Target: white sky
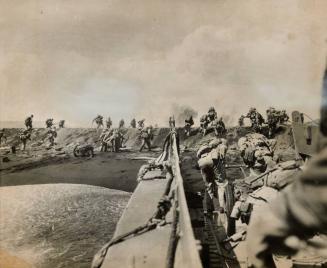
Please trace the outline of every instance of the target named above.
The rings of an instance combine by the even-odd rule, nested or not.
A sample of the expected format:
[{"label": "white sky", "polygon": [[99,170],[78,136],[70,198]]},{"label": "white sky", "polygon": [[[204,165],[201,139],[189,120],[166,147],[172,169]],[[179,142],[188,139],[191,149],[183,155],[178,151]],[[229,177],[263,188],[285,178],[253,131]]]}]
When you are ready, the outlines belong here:
[{"label": "white sky", "polygon": [[66,120],[67,125],[88,125],[98,113],[114,118],[116,125],[122,116],[128,122],[132,117],[147,118],[148,123],[165,124],[175,104],[191,106],[201,114],[214,105],[219,114],[229,114],[235,119],[251,106],[256,106],[262,113],[271,105],[291,111],[297,108],[317,118],[320,102],[321,80],[326,61],[327,37],[327,1],[323,0],[236,0],[232,1],[222,0],[203,1],[194,0],[164,1],[144,0],[132,1],[114,0],[76,0],[38,1],[0,0],[0,121],[21,121],[32,112],[36,121],[42,121],[49,117]]}]

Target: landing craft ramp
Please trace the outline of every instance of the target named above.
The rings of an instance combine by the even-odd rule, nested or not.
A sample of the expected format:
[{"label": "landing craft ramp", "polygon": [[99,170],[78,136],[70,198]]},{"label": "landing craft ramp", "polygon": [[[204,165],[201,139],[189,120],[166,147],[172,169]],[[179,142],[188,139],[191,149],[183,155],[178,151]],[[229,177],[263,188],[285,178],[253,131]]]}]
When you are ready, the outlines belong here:
[{"label": "landing craft ramp", "polygon": [[120,220],[117,225],[116,231],[112,240],[102,248],[100,252],[95,256],[92,267],[150,267],[190,267],[188,268],[202,267],[199,253],[200,247],[199,243],[194,236],[189,211],[187,205],[182,177],[180,167],[179,151],[176,132],[172,130],[168,137],[165,149],[161,155],[157,160],[158,163],[166,163],[171,167],[170,172],[163,172],[159,169],[147,172],[136,188]]}]

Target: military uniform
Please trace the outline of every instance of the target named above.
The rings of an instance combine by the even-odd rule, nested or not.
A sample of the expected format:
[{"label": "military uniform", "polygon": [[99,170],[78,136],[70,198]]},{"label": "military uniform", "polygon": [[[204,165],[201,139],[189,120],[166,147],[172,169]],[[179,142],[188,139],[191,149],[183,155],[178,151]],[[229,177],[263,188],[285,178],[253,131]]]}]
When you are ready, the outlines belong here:
[{"label": "military uniform", "polygon": [[151,141],[153,138],[152,128],[150,127],[145,128],[147,129],[142,129],[140,134],[141,140],[142,138],[142,143],[139,151],[141,152],[145,147],[146,146],[150,152],[151,150]]},{"label": "military uniform", "polygon": [[278,199],[274,201],[271,205],[264,208],[264,212],[253,215],[249,226],[247,239],[248,245],[248,253],[254,267],[274,267],[272,253],[294,254],[297,250],[297,244],[290,244],[290,240],[286,238],[295,237],[301,240],[318,233],[326,233],[327,229],[327,183],[327,147],[320,154],[313,158],[310,164],[300,177],[288,188],[283,191]]},{"label": "military uniform", "polygon": [[190,136],[191,131],[191,127],[194,125],[194,121],[192,116],[190,116],[190,118],[185,120],[185,125],[184,130],[186,135],[189,136]]},{"label": "military uniform", "polygon": [[7,137],[5,135],[5,130],[3,129],[1,130],[0,131],[0,146],[3,138],[4,139],[7,141]]},{"label": "military uniform", "polygon": [[31,116],[26,118],[25,121],[25,125],[28,130],[30,130],[34,127],[32,125],[33,115],[31,115]]},{"label": "military uniform", "polygon": [[97,126],[97,128],[101,128],[99,127],[103,126],[103,116],[99,115],[92,121],[95,122],[96,122]]}]

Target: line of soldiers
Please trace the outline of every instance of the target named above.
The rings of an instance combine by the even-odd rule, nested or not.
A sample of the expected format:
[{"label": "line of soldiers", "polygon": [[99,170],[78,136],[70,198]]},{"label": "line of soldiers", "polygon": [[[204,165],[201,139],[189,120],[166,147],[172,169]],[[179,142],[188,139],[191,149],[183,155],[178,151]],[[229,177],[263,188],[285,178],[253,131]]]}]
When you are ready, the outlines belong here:
[{"label": "line of soldiers", "polygon": [[286,110],[278,110],[273,107],[269,107],[266,111],[266,116],[267,118],[265,122],[265,120],[261,114],[253,107],[251,107],[249,111],[246,115],[242,115],[239,119],[239,126],[243,126],[244,124],[244,120],[245,118],[249,118],[251,122],[251,127],[254,131],[258,133],[262,133],[263,126],[266,124],[268,127],[268,137],[273,137],[277,129],[278,125],[279,124],[283,124],[289,121],[289,117],[286,112]]},{"label": "line of soldiers", "polygon": [[[92,125],[95,121],[97,128],[98,129],[104,126],[104,121],[103,123],[104,117],[101,115],[97,115],[92,121]],[[111,117],[108,117],[105,122],[106,126],[106,128],[110,129],[112,127],[113,123]],[[132,128],[136,128],[136,120],[137,119],[133,118],[130,123],[130,127]],[[118,126],[119,128],[123,128],[125,127],[125,123],[124,119],[121,119],[119,122]]]},{"label": "line of soldiers", "polygon": [[200,121],[200,128],[201,132],[203,135],[204,136],[207,134],[210,129],[213,129],[215,133],[216,136],[220,137],[224,134],[226,133],[226,129],[225,124],[222,117],[218,118],[217,113],[214,107],[210,107],[206,115],[201,116]]}]

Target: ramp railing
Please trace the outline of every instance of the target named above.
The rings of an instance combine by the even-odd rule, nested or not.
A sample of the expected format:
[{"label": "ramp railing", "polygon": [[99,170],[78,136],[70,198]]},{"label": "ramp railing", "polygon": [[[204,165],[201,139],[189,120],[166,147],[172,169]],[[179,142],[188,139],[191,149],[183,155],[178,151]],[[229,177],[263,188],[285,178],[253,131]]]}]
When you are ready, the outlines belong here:
[{"label": "ramp railing", "polygon": [[173,170],[174,176],[175,186],[175,204],[173,208],[177,210],[178,220],[178,224],[176,236],[177,236],[177,242],[174,259],[174,268],[184,267],[193,268],[197,268],[202,267],[199,252],[201,248],[199,242],[195,239],[191,223],[191,220],[186,199],[182,175],[181,174],[179,152],[179,142],[178,135],[175,129],[172,129],[171,133],[170,154],[170,159]]}]

